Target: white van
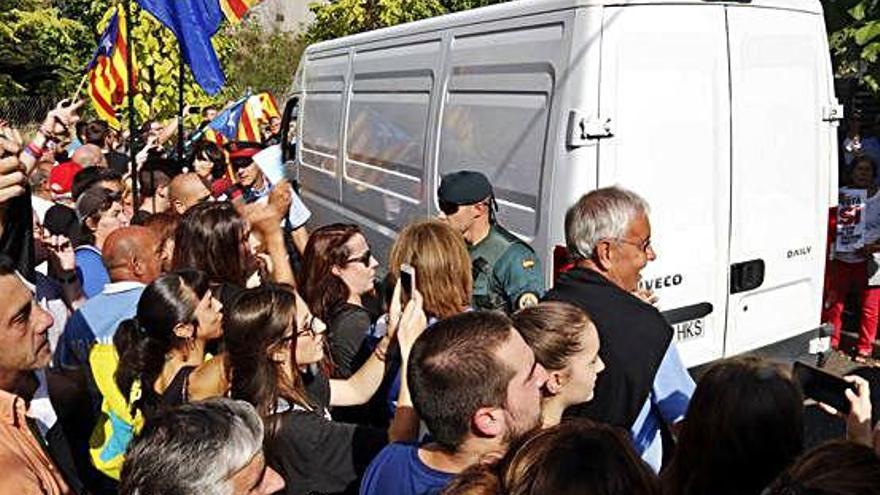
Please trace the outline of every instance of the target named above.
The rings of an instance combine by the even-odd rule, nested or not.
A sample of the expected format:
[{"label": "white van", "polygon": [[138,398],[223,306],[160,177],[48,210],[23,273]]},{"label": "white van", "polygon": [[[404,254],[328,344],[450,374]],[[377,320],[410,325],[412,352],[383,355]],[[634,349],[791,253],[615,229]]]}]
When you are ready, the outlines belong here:
[{"label": "white van", "polygon": [[565,253],[563,220],[566,209],[587,191],[619,183],[649,200],[657,260],[646,267],[642,284],[658,292],[660,308],[674,327],[682,356],[690,367],[747,351],[800,354],[819,333],[828,213],[837,201],[836,125],[843,113],[835,98],[822,9],[819,0],[520,0],[315,44],[305,49],[288,111],[296,107],[299,177],[316,225],[342,220],[362,225],[375,251],[384,256],[398,231],[413,218],[437,215],[436,189],[443,173],[472,168],[488,174],[498,196],[500,223],[532,244],[544,261],[548,287]]}]

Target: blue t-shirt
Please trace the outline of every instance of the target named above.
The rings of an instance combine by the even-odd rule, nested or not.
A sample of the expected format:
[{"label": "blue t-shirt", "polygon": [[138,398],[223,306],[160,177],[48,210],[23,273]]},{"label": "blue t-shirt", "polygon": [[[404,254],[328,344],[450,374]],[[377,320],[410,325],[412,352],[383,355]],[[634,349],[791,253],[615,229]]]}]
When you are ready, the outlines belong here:
[{"label": "blue t-shirt", "polygon": [[55,366],[69,370],[78,369],[87,363],[89,350],[94,342],[111,343],[119,324],[124,320],[135,317],[139,300],[144,290],[144,284],[129,281],[108,284],[103,292],[90,299],[69,318],[57,345],[54,355]]},{"label": "blue t-shirt", "polygon": [[661,436],[661,426],[664,422],[669,427],[684,418],[689,402],[695,390],[695,383],[682,362],[675,343],[671,343],[656,373],[650,394],[631,429],[633,444],[643,460],[650,465],[655,472],[659,472],[663,456]]},{"label": "blue t-shirt", "polygon": [[81,285],[82,291],[86,298],[90,298],[101,293],[105,285],[110,282],[110,278],[102,259],[100,252],[95,246],[85,245],[75,248],[75,257],[76,269]]},{"label": "blue t-shirt", "polygon": [[383,495],[387,494],[408,495],[435,495],[440,493],[456,475],[439,471],[425,465],[418,457],[418,445],[409,443],[392,443],[385,447],[370,464],[363,478],[360,489],[360,495]]}]

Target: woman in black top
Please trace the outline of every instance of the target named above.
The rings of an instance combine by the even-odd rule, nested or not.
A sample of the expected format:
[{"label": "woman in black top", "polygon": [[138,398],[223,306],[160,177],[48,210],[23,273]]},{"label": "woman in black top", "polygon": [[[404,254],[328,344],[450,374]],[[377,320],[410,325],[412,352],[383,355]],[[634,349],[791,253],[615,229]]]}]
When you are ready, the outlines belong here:
[{"label": "woman in black top", "polygon": [[124,397],[129,397],[135,381],[140,381],[141,395],[132,405],[142,411],[148,419],[158,408],[174,406],[187,401],[187,384],[189,373],[204,361],[206,343],[222,337],[222,304],[212,295],[207,278],[203,273],[192,270],[182,270],[163,275],[146,287],[139,301],[136,317],[122,322],[113,339],[119,358],[119,366],[115,374],[115,380]]},{"label": "woman in black top", "polygon": [[385,354],[393,338],[398,338],[405,366],[412,345],[425,326],[426,320],[421,307],[421,296],[416,293],[400,317],[399,303],[394,304],[389,331],[364,365],[347,380],[328,379],[322,364],[324,357],[324,323],[311,315],[304,301],[291,289],[279,286],[264,286],[244,291],[229,310],[225,330],[232,398],[245,400],[254,405],[263,417],[266,425],[266,454],[269,462],[285,479],[287,494],[300,495],[341,493],[357,488],[360,477],[372,459],[387,442],[413,440],[418,432],[418,419],[412,410],[408,387],[401,386],[397,413],[388,431],[349,424],[333,422],[328,407],[363,404],[374,394],[383,377]]},{"label": "woman in black top", "polygon": [[369,245],[358,226],[349,224],[332,224],[320,228],[311,233],[304,252],[303,269],[298,286],[313,315],[328,323],[327,335],[333,378],[349,378],[369,357],[370,349],[366,342],[367,333],[374,318],[364,306],[362,298],[373,291],[378,263],[372,255]]}]

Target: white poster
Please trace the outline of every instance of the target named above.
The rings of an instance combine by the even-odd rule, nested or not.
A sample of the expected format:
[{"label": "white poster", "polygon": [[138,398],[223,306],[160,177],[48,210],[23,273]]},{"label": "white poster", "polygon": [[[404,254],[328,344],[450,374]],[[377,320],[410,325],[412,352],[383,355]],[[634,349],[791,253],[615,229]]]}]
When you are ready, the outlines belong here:
[{"label": "white poster", "polygon": [[865,221],[864,215],[867,196],[866,190],[860,189],[841,188],[839,192],[839,200],[835,249],[838,252],[854,252],[864,246]]}]

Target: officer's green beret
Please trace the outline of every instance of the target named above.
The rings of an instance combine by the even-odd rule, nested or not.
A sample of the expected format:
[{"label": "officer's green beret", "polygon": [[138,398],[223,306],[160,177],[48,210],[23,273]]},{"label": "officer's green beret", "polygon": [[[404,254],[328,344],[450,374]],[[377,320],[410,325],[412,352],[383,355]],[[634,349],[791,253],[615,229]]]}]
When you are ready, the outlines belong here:
[{"label": "officer's green beret", "polygon": [[489,181],[485,175],[479,172],[465,170],[444,175],[438,190],[438,200],[459,205],[468,205],[480,202],[493,195],[493,190]]}]

